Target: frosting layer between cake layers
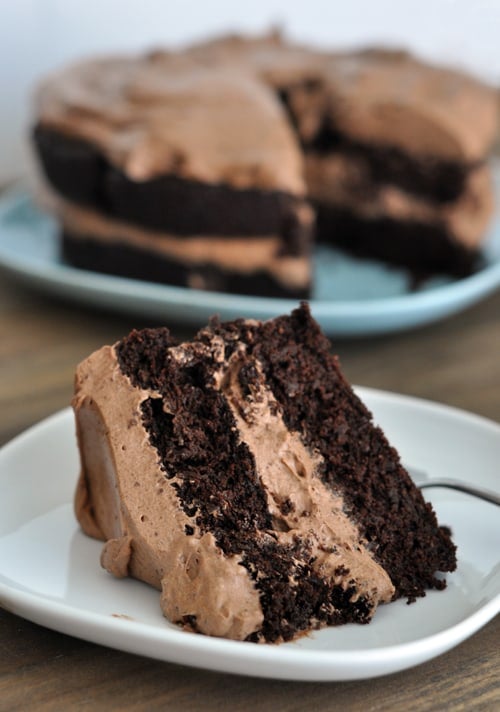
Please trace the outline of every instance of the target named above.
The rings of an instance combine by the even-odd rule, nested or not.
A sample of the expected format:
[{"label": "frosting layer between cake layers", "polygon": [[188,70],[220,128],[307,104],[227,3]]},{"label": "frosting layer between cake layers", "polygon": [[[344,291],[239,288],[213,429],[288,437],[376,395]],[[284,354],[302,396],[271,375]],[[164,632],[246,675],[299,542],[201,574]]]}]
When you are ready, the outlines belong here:
[{"label": "frosting layer between cake layers", "polygon": [[[53,203],[63,226],[63,253],[70,262],[77,261],[80,266],[127,276],[133,268],[135,277],[195,288],[232,291],[231,286],[236,280],[248,280],[247,290],[266,279],[268,292],[281,296],[307,294],[312,280],[309,246],[304,242],[300,250],[295,249],[292,238],[287,242],[281,234],[244,235],[200,235],[181,236],[166,232],[149,230],[121,221],[107,218],[95,212],[67,201],[58,200]],[[295,207],[294,216],[297,229],[307,231],[312,219],[311,209],[305,204]]]},{"label": "frosting layer between cake layers", "polygon": [[338,153],[322,156],[314,153],[306,156],[305,173],[311,200],[316,204],[345,210],[365,221],[387,218],[399,223],[416,223],[422,226],[435,226],[448,235],[450,240],[454,240],[471,249],[476,248],[482,240],[494,208],[493,183],[491,172],[488,166],[482,164],[469,172],[460,195],[456,200],[441,204],[405,190],[391,183],[381,183],[372,179],[365,161]]}]

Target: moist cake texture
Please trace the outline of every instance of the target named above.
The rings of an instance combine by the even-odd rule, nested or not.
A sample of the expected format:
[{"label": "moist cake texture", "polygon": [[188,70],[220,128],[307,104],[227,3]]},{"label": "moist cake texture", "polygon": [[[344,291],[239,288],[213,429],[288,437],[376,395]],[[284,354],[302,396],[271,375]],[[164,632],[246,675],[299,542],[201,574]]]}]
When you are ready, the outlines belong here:
[{"label": "moist cake texture", "polygon": [[75,501],[77,517],[85,533],[105,541],[101,562],[113,575],[137,577],[161,590],[161,607],[167,619],[199,633],[257,642],[279,642],[293,639],[312,629],[349,622],[368,623],[379,604],[401,597],[413,600],[430,588],[445,588],[442,572],[455,569],[455,547],[399,461],[399,457],[345,379],[327,341],[304,304],[291,314],[265,323],[244,319],[222,324],[215,319],[191,341],[177,345],[166,328],[135,331],[112,346],[103,347],[78,366],[73,403],[82,465]]}]

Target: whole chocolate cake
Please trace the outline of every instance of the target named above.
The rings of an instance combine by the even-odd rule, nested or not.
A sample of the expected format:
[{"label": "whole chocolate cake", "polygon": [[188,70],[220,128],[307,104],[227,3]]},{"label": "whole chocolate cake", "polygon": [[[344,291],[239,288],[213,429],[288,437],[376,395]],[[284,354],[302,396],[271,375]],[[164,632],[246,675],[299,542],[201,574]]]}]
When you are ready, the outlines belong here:
[{"label": "whole chocolate cake", "polygon": [[76,514],[85,533],[105,541],[101,564],[115,576],[133,576],[161,590],[162,613],[172,622],[204,634],[258,642],[286,642],[312,629],[349,622],[368,623],[379,605],[404,596],[413,600],[430,588],[444,589],[446,581],[437,573],[455,570],[455,547],[403,467],[398,456],[346,380],[306,304],[288,315],[266,322],[239,320],[222,324],[215,320],[191,341],[177,345],[166,328],[137,330],[112,346],[103,347],[78,366],[74,402],[82,471],[76,494]]},{"label": "whole chocolate cake", "polygon": [[419,276],[440,273],[464,277],[480,265],[480,247],[493,210],[493,189],[487,159],[497,132],[497,100],[495,90],[459,71],[432,66],[403,52],[380,50],[329,52],[296,46],[274,34],[255,39],[231,36],[193,46],[178,52],[153,52],[144,56],[92,59],[70,67],[48,79],[38,91],[34,138],[43,171],[57,198],[54,207],[62,223],[64,259],[80,267],[202,289],[299,298],[311,293],[311,244],[314,239],[402,267]]}]

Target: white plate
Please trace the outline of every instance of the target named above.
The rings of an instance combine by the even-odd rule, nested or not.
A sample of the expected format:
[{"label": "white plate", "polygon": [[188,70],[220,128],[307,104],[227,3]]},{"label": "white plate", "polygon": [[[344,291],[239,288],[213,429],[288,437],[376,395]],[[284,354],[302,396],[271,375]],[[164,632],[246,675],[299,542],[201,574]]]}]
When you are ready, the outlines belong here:
[{"label": "white plate", "polygon": [[[264,320],[290,311],[297,304],[292,300],[231,295],[167,286],[84,271],[64,264],[59,260],[57,229],[52,219],[38,210],[28,195],[18,191],[4,196],[0,201],[0,268],[20,280],[45,291],[99,307],[154,317],[169,323],[176,320],[198,326],[205,325],[209,317],[216,313],[224,320],[244,316]],[[322,247],[315,251],[315,289],[311,303],[312,313],[327,333],[338,335],[358,335],[388,332],[414,327],[444,318],[476,302],[500,287],[500,218],[496,218],[485,245],[486,266],[476,274],[461,280],[438,278],[426,281],[417,291],[409,291],[407,274],[401,270],[387,267],[378,262],[351,258],[337,251]]]},{"label": "white plate", "polygon": [[[395,672],[433,658],[461,642],[494,617],[500,611],[500,536],[497,507],[463,494],[443,489],[433,490],[431,497],[441,522],[451,526],[458,549],[458,567],[444,592],[432,591],[410,607],[402,600],[380,608],[369,626],[349,625],[321,630],[297,642],[280,645],[258,645],[212,638],[183,631],[165,621],[160,612],[158,592],[137,581],[115,579],[99,567],[100,543],[84,536],[79,530],[71,508],[78,466],[71,411],[64,410],[24,433],[0,451],[0,604],[14,613],[51,628],[101,644],[171,662],[232,673],[282,679],[330,681],[367,678]],[[357,389],[407,463],[436,477],[448,474],[498,491],[498,463],[500,459],[500,426],[476,416],[439,405],[369,389]]]}]

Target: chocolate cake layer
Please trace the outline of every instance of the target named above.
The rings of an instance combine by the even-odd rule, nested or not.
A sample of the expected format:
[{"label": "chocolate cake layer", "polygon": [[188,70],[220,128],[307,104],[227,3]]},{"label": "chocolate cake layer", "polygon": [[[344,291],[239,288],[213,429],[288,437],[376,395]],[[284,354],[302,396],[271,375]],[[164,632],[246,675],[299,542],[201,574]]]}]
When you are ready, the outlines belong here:
[{"label": "chocolate cake layer", "polygon": [[[302,244],[302,254],[295,254],[296,245],[288,246],[281,235],[238,236],[213,236],[209,239],[204,235],[177,236],[167,232],[158,232],[136,227],[128,223],[105,218],[96,213],[69,202],[58,200],[53,204],[63,227],[62,245],[63,259],[78,267],[135,278],[208,290],[220,290],[238,293],[257,294],[267,293],[296,299],[308,294],[311,284],[310,244]],[[311,224],[312,212],[308,209],[302,209],[296,218],[306,225]]]},{"label": "chocolate cake layer", "polygon": [[405,268],[416,277],[424,278],[436,274],[445,274],[459,278],[469,276],[480,268],[483,259],[479,250],[468,247],[454,239],[445,227],[435,223],[428,223],[408,220],[402,221],[383,216],[367,219],[350,211],[334,206],[322,204],[316,206],[317,239],[321,242],[339,247],[356,256],[380,260],[395,266]]},{"label": "chocolate cake layer", "polygon": [[282,192],[253,189],[238,189],[222,184],[208,184],[179,177],[173,174],[142,181],[133,181],[116,167],[91,143],[39,125],[34,129],[34,140],[47,178],[56,191],[71,201],[88,206],[106,215],[156,230],[165,230],[180,235],[200,234],[213,235],[250,235],[281,234],[292,249],[300,250],[301,241],[310,239],[310,229],[303,226],[296,218],[297,211],[305,203],[301,199]]},{"label": "chocolate cake layer", "polygon": [[[282,410],[287,427],[294,432],[299,432],[312,449],[319,451],[323,459],[320,478],[334,491],[342,492],[346,510],[355,520],[366,538],[372,554],[388,573],[396,589],[395,597],[406,596],[410,598],[425,595],[425,588],[443,588],[444,581],[436,576],[436,571],[452,571],[456,565],[455,552],[447,530],[437,528],[436,516],[401,464],[398,454],[378,427],[374,426],[371,413],[355,394],[343,375],[337,360],[330,352],[330,345],[306,307],[302,306],[291,314],[262,324],[252,329],[241,330],[239,337],[246,341],[248,350],[262,365],[266,380]],[[231,338],[231,327],[220,329],[227,340]]]},{"label": "chocolate cake layer", "polygon": [[419,277],[435,274],[446,274],[459,277],[466,276],[480,266],[480,248],[494,208],[494,193],[491,173],[486,164],[470,171],[460,197],[451,203],[437,204],[392,185],[380,183],[372,178],[363,158],[332,153],[325,156],[307,154],[305,168],[311,199],[317,211],[317,238],[323,242],[341,247],[354,254],[381,260],[405,268]]},{"label": "chocolate cake layer", "polygon": [[351,140],[325,125],[304,150],[320,154],[339,153],[357,160],[362,160],[366,167],[367,174],[374,183],[383,184],[392,184],[414,195],[424,197],[435,203],[444,203],[458,199],[464,189],[469,172],[478,166],[436,159],[431,156],[415,158],[395,147],[364,144]]},{"label": "chocolate cake layer", "polygon": [[272,297],[298,299],[309,297],[310,285],[308,280],[301,286],[292,285],[288,287],[277,279],[267,270],[263,268],[248,273],[225,269],[214,264],[204,263],[188,264],[156,251],[149,251],[118,240],[111,242],[98,240],[93,236],[84,236],[63,231],[61,250],[62,258],[67,262],[81,269],[169,285],[195,288],[213,291],[256,296],[264,294]]},{"label": "chocolate cake layer", "polygon": [[[399,147],[390,144],[390,136],[386,145],[381,144],[362,142],[342,133],[335,125],[333,117],[326,115],[318,119],[318,127],[301,141],[304,151],[324,156],[332,153],[341,154],[347,159],[351,157],[356,161],[363,161],[364,170],[374,184],[392,184],[415,195],[425,197],[436,203],[450,202],[458,198],[463,191],[469,171],[476,169],[479,163],[453,161],[431,155],[414,155],[404,151]],[[287,89],[279,93],[289,113],[292,122],[298,130],[297,120],[290,102]],[[305,82],[299,90],[307,94],[310,83]],[[310,91],[314,91],[318,82],[312,84]]]}]

